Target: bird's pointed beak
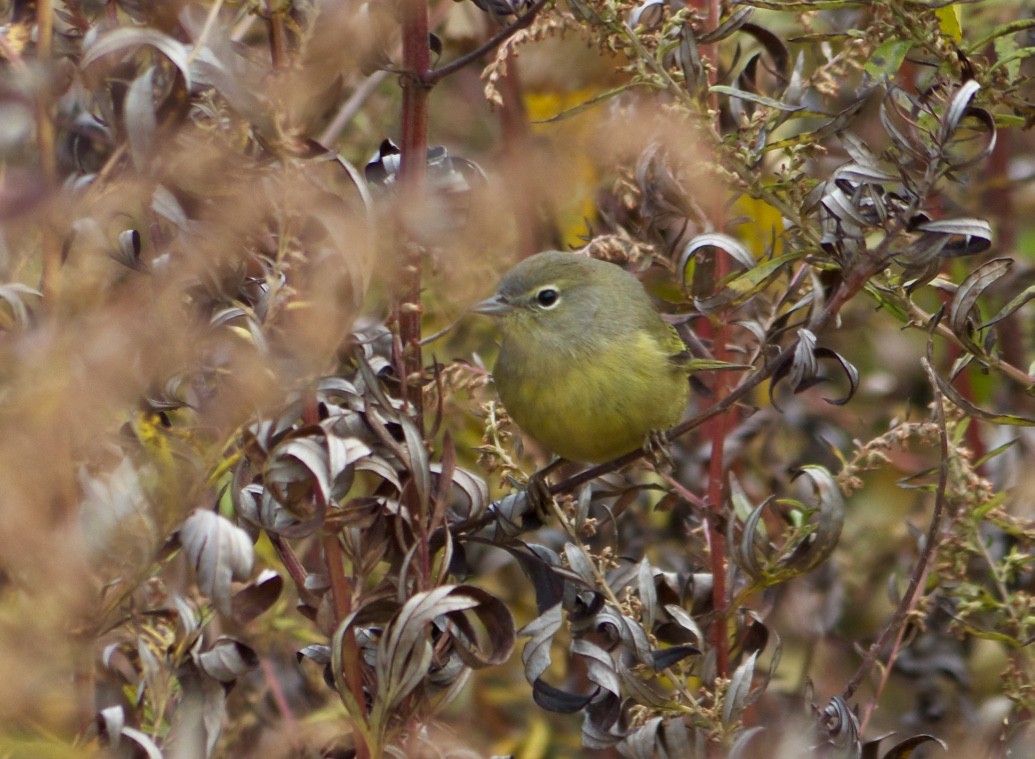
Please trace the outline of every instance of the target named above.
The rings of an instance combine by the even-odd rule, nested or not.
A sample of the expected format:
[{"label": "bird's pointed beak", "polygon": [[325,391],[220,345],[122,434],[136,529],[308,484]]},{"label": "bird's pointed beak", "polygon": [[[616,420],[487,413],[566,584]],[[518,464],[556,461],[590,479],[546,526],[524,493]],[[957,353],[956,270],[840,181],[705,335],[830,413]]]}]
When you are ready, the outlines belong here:
[{"label": "bird's pointed beak", "polygon": [[507,314],[514,310],[514,306],[503,298],[499,293],[489,298],[473,305],[468,310],[472,312],[492,316],[499,316]]}]

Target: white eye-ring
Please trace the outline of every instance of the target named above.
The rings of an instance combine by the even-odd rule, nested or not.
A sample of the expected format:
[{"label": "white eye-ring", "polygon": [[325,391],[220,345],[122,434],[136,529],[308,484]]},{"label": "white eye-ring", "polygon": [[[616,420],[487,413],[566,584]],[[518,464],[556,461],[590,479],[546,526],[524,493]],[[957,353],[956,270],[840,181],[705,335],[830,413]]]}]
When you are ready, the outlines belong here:
[{"label": "white eye-ring", "polygon": [[534,298],[537,305],[546,310],[550,310],[558,305],[560,301],[560,294],[556,287],[552,286],[546,286],[541,288],[535,293]]}]

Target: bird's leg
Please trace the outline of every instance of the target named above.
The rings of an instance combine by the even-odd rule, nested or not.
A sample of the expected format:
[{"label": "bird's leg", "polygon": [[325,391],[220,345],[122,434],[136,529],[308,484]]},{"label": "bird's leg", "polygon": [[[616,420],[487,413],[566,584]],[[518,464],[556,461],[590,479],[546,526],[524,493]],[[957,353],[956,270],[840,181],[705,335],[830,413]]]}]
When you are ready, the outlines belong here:
[{"label": "bird's leg", "polygon": [[673,462],[668,447],[670,443],[665,430],[651,430],[647,435],[643,446],[643,450],[656,468],[672,468]]},{"label": "bird's leg", "polygon": [[532,516],[545,524],[550,512],[550,508],[553,498],[546,477],[565,461],[561,458],[556,458],[549,464],[531,475],[527,485],[527,495]]}]

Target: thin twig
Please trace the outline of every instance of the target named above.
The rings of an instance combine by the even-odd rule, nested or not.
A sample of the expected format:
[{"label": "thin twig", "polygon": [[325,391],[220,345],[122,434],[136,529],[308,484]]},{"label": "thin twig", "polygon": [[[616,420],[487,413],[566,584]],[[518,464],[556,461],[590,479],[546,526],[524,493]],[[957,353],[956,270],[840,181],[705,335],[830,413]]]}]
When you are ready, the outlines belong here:
[{"label": "thin twig", "polygon": [[284,16],[285,10],[273,8],[273,0],[267,0],[267,11],[269,23],[269,34],[271,59],[274,69],[280,70],[287,65],[287,56],[286,34],[284,22]]},{"label": "thin twig", "polygon": [[432,86],[445,77],[477,60],[497,47],[517,32],[530,26],[539,12],[550,0],[537,0],[528,11],[520,16],[511,24],[503,28],[498,33],[474,50],[462,56],[439,68],[425,72],[420,79],[421,83],[426,86]]},{"label": "thin twig", "polygon": [[192,49],[188,56],[188,64],[193,63],[203,49],[225,0],[215,0],[212,5],[207,16],[201,31],[195,41]]},{"label": "thin twig", "polygon": [[335,141],[347,125],[359,111],[367,100],[391,73],[383,69],[375,72],[364,80],[352,93],[318,137],[317,140],[321,145],[328,146]]},{"label": "thin twig", "polygon": [[[842,695],[846,701],[852,697],[873,666],[877,657],[885,648],[894,634],[900,636],[904,621],[916,604],[923,581],[927,574],[938,543],[940,528],[945,507],[949,461],[948,433],[946,427],[943,402],[933,370],[928,360],[924,357],[921,361],[934,393],[934,415],[939,428],[940,448],[939,478],[936,490],[934,508],[924,544],[918,562],[911,575],[909,584],[896,611],[878,638],[871,646],[854,675],[846,686]],[[886,668],[891,669],[893,656]]]},{"label": "thin twig", "polygon": [[319,602],[317,598],[307,589],[306,584],[308,573],[298,559],[290,545],[284,537],[272,532],[267,532],[268,537],[284,567],[294,583],[300,599],[306,604],[316,608]]}]

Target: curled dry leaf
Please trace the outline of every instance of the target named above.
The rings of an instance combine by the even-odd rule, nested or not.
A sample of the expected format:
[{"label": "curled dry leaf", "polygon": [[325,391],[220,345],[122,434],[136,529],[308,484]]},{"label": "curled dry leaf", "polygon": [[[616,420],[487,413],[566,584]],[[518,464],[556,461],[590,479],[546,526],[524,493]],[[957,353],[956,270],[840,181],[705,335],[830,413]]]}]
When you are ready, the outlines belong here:
[{"label": "curled dry leaf", "polygon": [[228,616],[232,615],[231,588],[232,581],[245,581],[251,573],[253,564],[253,546],[248,534],[223,517],[209,510],[199,509],[193,512],[182,525],[179,534],[181,544],[197,574],[199,589],[214,602],[219,611]]},{"label": "curled dry leaf", "polygon": [[199,668],[207,675],[222,683],[230,683],[257,666],[258,658],[253,649],[240,641],[229,637],[220,637],[207,650],[196,654],[196,660]]}]

